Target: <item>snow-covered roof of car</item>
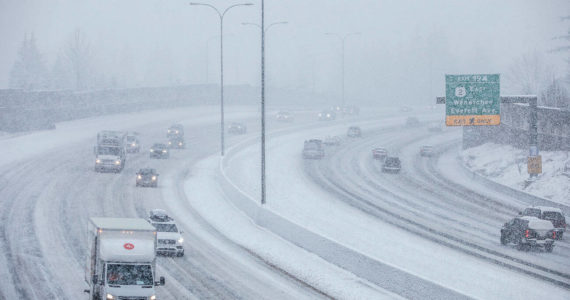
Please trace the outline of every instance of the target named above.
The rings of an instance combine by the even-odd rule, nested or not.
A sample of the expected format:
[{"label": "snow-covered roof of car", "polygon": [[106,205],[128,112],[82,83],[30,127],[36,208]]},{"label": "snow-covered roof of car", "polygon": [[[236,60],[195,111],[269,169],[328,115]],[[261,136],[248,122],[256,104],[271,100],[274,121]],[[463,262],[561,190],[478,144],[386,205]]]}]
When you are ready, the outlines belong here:
[{"label": "snow-covered roof of car", "polygon": [[535,217],[527,216],[523,217],[520,218],[526,220],[529,222],[528,226],[533,229],[544,230],[550,230],[554,229],[553,225],[550,221],[539,219]]},{"label": "snow-covered roof of car", "polygon": [[539,209],[543,212],[547,211],[550,212],[558,212],[562,214],[562,213],[561,209],[552,207],[542,206],[533,206],[528,208],[534,208]]}]

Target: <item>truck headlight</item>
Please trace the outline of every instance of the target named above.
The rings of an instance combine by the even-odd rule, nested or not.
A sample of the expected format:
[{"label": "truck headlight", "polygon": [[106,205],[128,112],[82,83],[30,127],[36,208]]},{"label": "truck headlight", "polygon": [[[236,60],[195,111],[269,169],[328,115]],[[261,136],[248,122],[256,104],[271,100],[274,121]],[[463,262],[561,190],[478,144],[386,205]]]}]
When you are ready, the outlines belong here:
[{"label": "truck headlight", "polygon": [[138,174],[137,179],[142,179],[142,177],[143,176],[139,175]]},{"label": "truck headlight", "polygon": [[164,153],[165,153],[168,151],[166,150],[161,151]]},{"label": "truck headlight", "polygon": [[178,239],[178,243],[181,243],[179,244],[183,243],[184,240],[183,237],[181,237]]},{"label": "truck headlight", "polygon": [[115,163],[117,165],[118,165],[122,162],[120,160],[116,160]]},{"label": "truck headlight", "polygon": [[155,181],[156,180],[156,176],[152,176],[152,180]]},{"label": "truck headlight", "polygon": [[109,300],[114,300],[115,299],[113,295],[109,294],[106,294],[106,299]]},{"label": "truck headlight", "polygon": [[94,161],[98,164],[102,162],[101,161],[100,159],[96,159],[96,161]]},{"label": "truck headlight", "polygon": [[156,300],[156,296],[154,295],[153,295],[149,297],[149,300]]}]

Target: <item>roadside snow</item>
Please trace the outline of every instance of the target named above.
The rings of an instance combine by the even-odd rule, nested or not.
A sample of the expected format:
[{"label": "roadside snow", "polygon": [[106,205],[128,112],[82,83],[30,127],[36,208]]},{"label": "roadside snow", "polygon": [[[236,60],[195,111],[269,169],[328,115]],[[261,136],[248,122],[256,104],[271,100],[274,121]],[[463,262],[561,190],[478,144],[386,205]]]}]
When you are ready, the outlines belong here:
[{"label": "roadside snow", "polygon": [[536,181],[527,186],[524,181],[530,177],[527,171],[527,161],[528,151],[515,148],[509,145],[502,145],[491,143],[487,143],[476,147],[470,148],[462,151],[461,157],[465,165],[473,171],[499,183],[517,189],[566,205],[570,205],[570,178],[562,174],[565,163],[570,160],[570,153],[563,151],[543,151],[539,154],[542,156],[542,173]]}]

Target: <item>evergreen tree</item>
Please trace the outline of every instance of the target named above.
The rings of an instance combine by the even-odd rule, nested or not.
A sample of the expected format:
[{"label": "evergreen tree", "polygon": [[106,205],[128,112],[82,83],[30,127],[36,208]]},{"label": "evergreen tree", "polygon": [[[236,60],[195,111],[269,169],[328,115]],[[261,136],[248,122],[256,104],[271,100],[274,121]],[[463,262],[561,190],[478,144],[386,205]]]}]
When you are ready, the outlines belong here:
[{"label": "evergreen tree", "polygon": [[35,90],[45,88],[47,87],[46,72],[46,68],[42,56],[37,47],[34,35],[33,34],[28,38],[26,35],[18,51],[18,55],[10,73],[10,87],[15,88],[29,90]]}]

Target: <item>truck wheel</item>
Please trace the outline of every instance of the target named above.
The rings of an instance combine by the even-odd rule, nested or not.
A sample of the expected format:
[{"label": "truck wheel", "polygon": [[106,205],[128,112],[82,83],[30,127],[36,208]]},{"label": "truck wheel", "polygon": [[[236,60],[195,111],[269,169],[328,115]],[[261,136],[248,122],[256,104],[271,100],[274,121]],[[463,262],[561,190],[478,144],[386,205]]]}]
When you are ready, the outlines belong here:
[{"label": "truck wheel", "polygon": [[563,234],[563,232],[559,232],[558,234],[557,232],[556,239],[558,240],[562,240]]},{"label": "truck wheel", "polygon": [[545,245],[545,251],[550,253],[551,251],[552,253],[553,249],[554,245],[552,244],[547,244],[549,245]]}]

